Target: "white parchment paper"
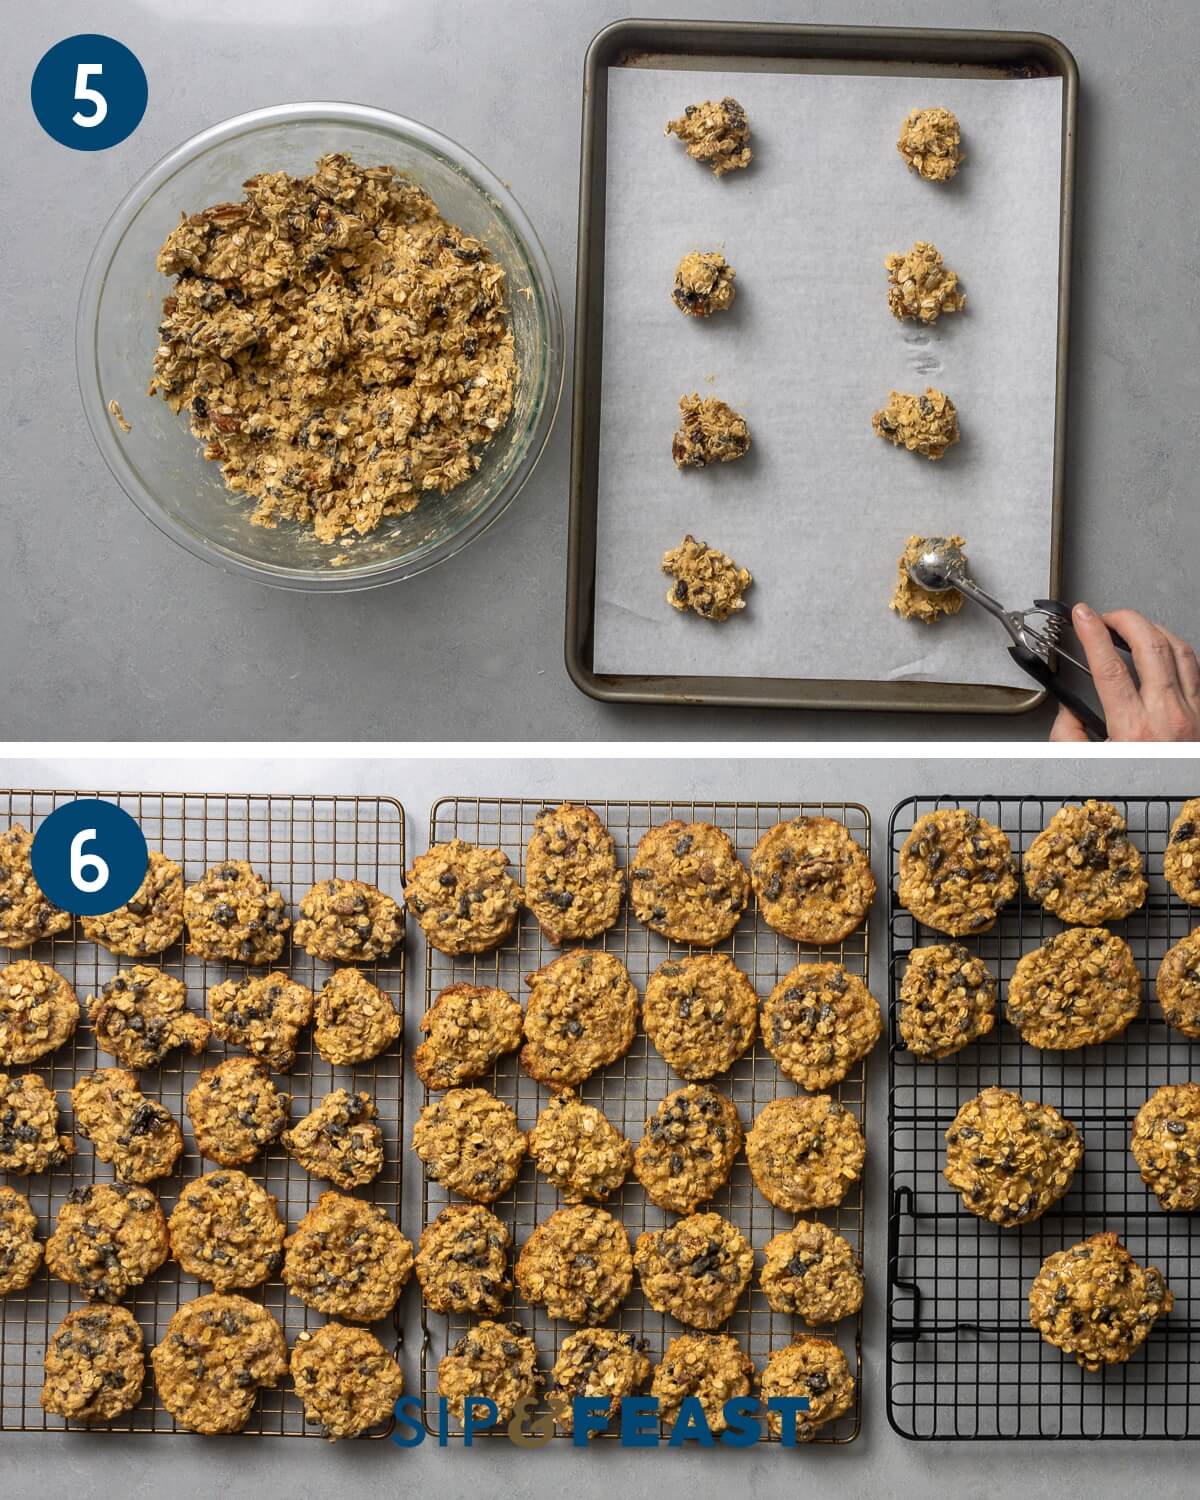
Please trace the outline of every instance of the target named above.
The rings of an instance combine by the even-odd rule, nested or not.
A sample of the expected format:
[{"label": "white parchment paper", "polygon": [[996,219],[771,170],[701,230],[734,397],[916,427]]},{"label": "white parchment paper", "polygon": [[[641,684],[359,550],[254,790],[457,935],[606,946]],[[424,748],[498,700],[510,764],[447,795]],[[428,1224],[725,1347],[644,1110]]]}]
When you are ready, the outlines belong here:
[{"label": "white parchment paper", "polygon": [[[609,73],[603,384],[599,477],[595,668],[601,672],[916,680],[1029,685],[1007,656],[1001,627],[971,606],[932,627],[902,620],[888,609],[897,560],[908,534],[963,534],[977,580],[1013,608],[1047,591],[1050,555],[1061,156],[1061,81],[905,78],[624,68]],[[690,531],[750,569],[755,579],[744,613],[720,625],[668,609],[660,555]],[[895,320],[887,307],[884,257],[929,239],[960,276],[968,307],[928,329]],[[749,168],[717,179],[662,130],[688,103],[728,93],[738,97],[750,116],[754,160]],[[947,392],[958,406],[962,440],[937,463],[893,447],[872,433],[870,419],[892,388],[920,392],[929,384]],[[725,399],[750,422],[752,451],[733,463],[679,472],[669,455],[681,394],[694,390]],[[949,185],[929,184],[907,169],[894,144],[910,108],[937,104],[959,114],[967,160]],[[676,264],[691,249],[722,249],[738,274],[733,309],[706,320],[683,317],[669,298]]]}]

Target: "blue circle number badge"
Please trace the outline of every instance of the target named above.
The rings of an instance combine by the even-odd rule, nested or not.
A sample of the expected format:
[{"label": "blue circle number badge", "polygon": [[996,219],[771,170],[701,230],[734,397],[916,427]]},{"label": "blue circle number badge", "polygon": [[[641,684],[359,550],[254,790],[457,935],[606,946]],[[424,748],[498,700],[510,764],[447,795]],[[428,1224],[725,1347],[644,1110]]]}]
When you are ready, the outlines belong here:
[{"label": "blue circle number badge", "polygon": [[61,144],[75,150],[89,151],[107,149],[126,139],[138,127],[147,106],[148,90],[146,75],[135,54],[115,39],[99,34],[81,34],[64,39],[46,52],[36,67],[30,88],[33,111],[45,132]]},{"label": "blue circle number badge", "polygon": [[38,827],[29,853],[35,879],[50,903],[77,916],[92,916],[110,913],[131,899],[143,881],[149,864],[146,840],[136,820],[112,802],[96,799],[77,799],[58,808]]}]

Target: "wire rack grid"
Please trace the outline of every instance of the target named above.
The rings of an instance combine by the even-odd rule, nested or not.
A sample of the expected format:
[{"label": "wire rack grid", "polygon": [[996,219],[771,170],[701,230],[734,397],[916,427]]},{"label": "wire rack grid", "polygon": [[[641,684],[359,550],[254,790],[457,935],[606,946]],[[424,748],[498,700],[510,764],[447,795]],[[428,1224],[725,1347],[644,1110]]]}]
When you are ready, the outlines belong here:
[{"label": "wire rack grid", "polygon": [[[294,923],[302,895],[315,881],[332,876],[363,879],[400,899],[405,858],[404,813],[400,803],[387,798],[74,791],[0,791],[0,829],[18,821],[32,831],[56,808],[78,796],[97,796],[120,805],[138,821],[149,844],[182,865],[188,883],[224,859],[247,859],[282,896]],[[0,1429],[23,1431],[81,1430],[42,1412],[39,1402],[46,1342],[67,1312],[86,1303],[83,1293],[49,1276],[43,1267],[26,1292],[0,1299]],[[274,1082],[291,1095],[291,1120],[296,1121],[334,1087],[368,1091],[377,1104],[386,1162],[378,1178],[356,1194],[385,1208],[398,1222],[401,1208],[401,1153],[404,1141],[402,1040],[377,1059],[353,1068],[333,1068],[320,1057],[307,1030],[300,1036],[294,1069]],[[158,958],[122,959],[83,939],[78,921],[72,930],[19,952],[0,948],[0,964],[29,956],[49,963],[70,981],[83,1004],[120,969],[139,961],[159,966],[187,983],[189,1009],[204,1015],[209,986],[249,972],[242,965],[200,960],[174,945]],[[182,1433],[157,1394],[148,1356],[180,1304],[211,1290],[170,1259],[125,1301],[142,1328],[147,1350],[147,1377],[141,1402],[130,1412],[89,1432]],[[148,1183],[168,1215],[185,1183],[218,1168],[198,1155],[185,1111],[186,1097],[201,1072],[227,1056],[243,1055],[214,1036],[202,1057],[172,1051],[160,1067],[139,1071],[139,1086],[167,1107],[183,1127],[186,1147],[174,1174]],[[51,1174],[4,1179],[29,1197],[43,1237],[51,1232],[58,1210],[73,1187],[114,1179],[111,1167],[97,1160],[89,1143],[75,1136],[76,1156]],[[243,1169],[275,1196],[290,1230],[331,1185],[311,1177],[275,1142]],[[14,1071],[39,1074],[58,1096],[64,1133],[72,1129],[69,1091],[79,1075],[97,1067],[121,1066],[98,1050],[85,1017],[71,1040],[49,1057]],[[246,1435],[318,1436],[318,1429],[306,1427],[301,1405],[286,1381],[283,1388],[262,1391],[243,1430]],[[278,1320],[290,1345],[301,1330],[325,1322],[273,1279],[243,1294],[265,1305]],[[290,938],[275,966],[318,991],[334,968],[292,945]],[[404,1014],[404,942],[384,962],[356,966],[391,997]],[[375,1329],[382,1340],[399,1350],[400,1323],[396,1315]]]},{"label": "wire rack grid", "polygon": [[[1200,1274],[1200,1226],[1193,1215],[1165,1213],[1142,1182],[1129,1150],[1132,1117],[1158,1085],[1187,1081],[1195,1066],[1191,1043],[1165,1024],[1152,992],[1161,956],[1197,921],[1162,879],[1162,857],[1181,798],[1111,798],[1128,822],[1130,837],[1142,853],[1149,881],[1149,899],[1129,917],[1106,925],[1129,944],[1144,979],[1143,1010],[1122,1035],[1104,1044],[1061,1053],[1028,1047],[1003,1017],[1008,981],[1019,958],[1065,926],[1020,891],[989,933],[952,940],[923,927],[899,905],[896,890],[899,852],[917,817],[936,809],[963,806],[1004,829],[1021,856],[1056,811],[1078,797],[913,797],[895,807],[889,826],[889,1187],[888,1416],[895,1430],[909,1439],[1200,1438],[1200,1331],[1189,1295]],[[1081,1130],[1086,1155],[1069,1192],[1039,1220],[1019,1228],[999,1228],[967,1211],[944,1177],[944,1133],[962,1103],[993,1084],[1054,1105]],[[1103,1230],[1114,1230],[1138,1262],[1158,1265],[1175,1295],[1175,1306],[1130,1361],[1091,1375],[1044,1341],[1028,1321],[1028,1290],[1045,1256]],[[936,1062],[920,1061],[904,1047],[897,1028],[897,996],[912,947],[955,940],[979,954],[1000,981],[999,1013],[994,1031],[954,1056]]]},{"label": "wire rack grid", "polygon": [[[673,819],[708,822],[725,830],[745,863],[759,836],[778,821],[819,814],[841,821],[870,854],[870,818],[866,808],[856,804],[623,801],[566,798],[592,807],[613,834],[622,868],[628,868],[639,840],[650,828]],[[755,1190],[743,1155],[737,1158],[728,1184],[702,1209],[713,1209],[735,1222],[757,1251],[754,1281],[722,1332],[732,1333],[761,1370],[767,1355],[806,1329],[799,1321],[771,1311],[757,1284],[765,1241],[793,1225],[795,1217],[773,1207]],[[636,1145],[646,1119],[668,1093],[685,1083],[668,1068],[640,1027],[628,1055],[591,1076],[578,1090],[584,1101],[596,1106]],[[718,946],[749,977],[761,999],[800,961],[838,961],[868,981],[868,928],[864,926],[839,945],[820,949],[798,945],[770,930],[752,906],[729,939]],[[523,883],[525,850],[536,815],[548,805],[538,800],[447,797],[432,808],[430,844],[455,839],[503,849]],[[449,984],[462,981],[501,987],[518,998],[524,995],[523,977],[560,955],[524,909],[517,930],[500,949],[474,958],[452,959],[427,946],[425,993],[427,1006]],[[741,1060],[712,1082],[735,1101],[745,1129],[771,1098],[800,1091],[783,1076],[759,1039]],[[638,922],[626,902],[615,926],[592,944],[620,957],[642,996],[647,978],[662,961],[694,950],[671,944]],[[511,1232],[516,1253],[536,1226],[564,1203],[527,1159],[513,1188],[491,1206]],[[436,1431],[437,1362],[470,1324],[466,1317],[436,1315],[423,1305],[422,1397],[427,1428]],[[514,1053],[501,1059],[484,1083],[513,1108],[523,1129],[531,1128],[550,1093],[520,1070]],[[650,1360],[656,1363],[670,1339],[689,1330],[645,1303],[635,1277],[633,1289],[610,1323],[647,1340]],[[853,1410],[820,1432],[816,1441],[842,1445],[855,1439],[861,1426],[861,1314],[836,1328],[812,1330],[837,1339],[857,1376]],[[542,1306],[528,1306],[515,1290],[502,1317],[521,1324],[537,1344],[540,1369],[548,1373],[573,1325],[548,1319]],[[649,1202],[633,1175],[603,1206],[622,1221],[633,1239],[645,1229],[662,1227],[674,1218]],[[860,1183],[853,1186],[839,1208],[804,1215],[828,1223],[863,1254],[863,1197]],[[865,1063],[859,1063],[832,1093],[864,1124]],[[441,1186],[424,1179],[422,1225],[428,1225],[451,1199]]]}]

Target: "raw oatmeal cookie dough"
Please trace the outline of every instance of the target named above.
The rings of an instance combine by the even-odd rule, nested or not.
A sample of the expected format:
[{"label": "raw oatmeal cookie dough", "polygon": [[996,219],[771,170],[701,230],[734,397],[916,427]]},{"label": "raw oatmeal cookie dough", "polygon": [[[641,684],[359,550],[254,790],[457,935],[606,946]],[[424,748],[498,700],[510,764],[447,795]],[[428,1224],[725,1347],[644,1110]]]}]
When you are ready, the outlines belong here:
[{"label": "raw oatmeal cookie dough", "polygon": [[110,1164],[121,1182],[142,1184],[172,1173],[184,1148],[182,1129],[165,1105],[142,1094],[135,1074],[124,1068],[108,1068],[81,1075],[70,1092],[76,1133],[92,1144],[96,1157]]},{"label": "raw oatmeal cookie dough", "polygon": [[945,1135],[947,1145],[945,1179],[960,1195],[966,1208],[981,1218],[1004,1227],[1027,1224],[1039,1218],[1067,1193],[1084,1154],[1084,1143],[1075,1126],[1050,1105],[994,1086],[962,1104]]},{"label": "raw oatmeal cookie dough", "polygon": [[449,1410],[460,1422],[463,1417],[465,1400],[469,1397],[485,1397],[496,1403],[498,1424],[507,1424],[521,1399],[538,1397],[543,1379],[537,1368],[537,1352],[533,1341],[517,1323],[506,1324],[485,1320],[475,1325],[457,1341],[438,1365],[438,1394],[446,1398]]},{"label": "raw oatmeal cookie dough", "polygon": [[650,1378],[651,1364],[647,1354],[648,1342],[632,1333],[610,1328],[589,1327],[570,1334],[562,1342],[552,1372],[552,1388],[547,1391],[548,1401],[561,1401],[565,1408],[557,1421],[565,1433],[574,1432],[573,1401],[577,1398],[606,1399],[609,1403],[605,1415],[610,1424],[619,1416],[621,1399],[641,1392]]},{"label": "raw oatmeal cookie dough", "polygon": [[326,1095],[313,1110],[281,1135],[281,1143],[308,1173],[347,1191],[367,1184],[379,1174],[384,1164],[383,1135],[377,1121],[378,1111],[370,1094],[338,1088]]},{"label": "raw oatmeal cookie dough", "polygon": [[1156,1319],[1169,1313],[1175,1300],[1158,1268],[1139,1266],[1112,1231],[1099,1233],[1070,1248],[1051,1254],[1043,1263],[1031,1287],[1029,1299],[1030,1321],[1048,1343],[1075,1357],[1080,1366],[1095,1373],[1106,1365],[1126,1362],[1147,1337]]},{"label": "raw oatmeal cookie dough", "polygon": [[1184,803],[1178,816],[1172,824],[1163,862],[1163,872],[1167,881],[1180,899],[1191,905],[1200,905],[1200,798],[1193,798]]},{"label": "raw oatmeal cookie dough", "polygon": [[390,1313],[413,1271],[413,1247],[382,1207],[331,1190],[322,1195],[285,1242],[283,1279],[289,1291],[307,1305],[323,1313],[357,1323],[373,1323]]},{"label": "raw oatmeal cookie dough", "polygon": [[268,171],[249,178],[241,202],[219,204],[182,219],[158,252],[157,268],[177,281],[164,303],[150,393],[159,393],[174,411],[186,409],[206,457],[220,463],[226,486],[254,502],[252,523],[271,527],[282,518],[312,528],[322,543],[372,533],[386,517],[413,510],[426,492],[446,494],[478,470],[483,450],[509,420],[518,373],[505,297],[505,274],[486,246],[440,216],[435,202],[415,183],[386,165],[361,167],[344,154],[322,156],[309,178]]},{"label": "raw oatmeal cookie dough", "polygon": [[728,1320],[751,1279],[754,1266],[754,1249],[736,1226],[716,1212],[708,1212],[684,1217],[663,1229],[646,1231],[637,1237],[634,1260],[644,1296],[656,1311],[675,1317],[678,1321],[705,1330],[715,1329]]},{"label": "raw oatmeal cookie dough", "polygon": [[304,1406],[306,1424],[320,1429],[321,1436],[330,1441],[350,1438],[388,1420],[404,1387],[403,1375],[395,1359],[369,1331],[332,1322],[317,1329],[299,1332],[291,1354],[290,1370],[295,1389]]},{"label": "raw oatmeal cookie dough", "polygon": [[239,1170],[220,1170],[186,1183],[167,1221],[172,1257],[190,1274],[213,1285],[220,1292],[256,1286],[282,1269],[286,1226],[278,1211],[276,1197]]},{"label": "raw oatmeal cookie dough", "polygon": [[820,1327],[857,1313],[863,1302],[864,1284],[859,1260],[848,1241],[821,1222],[799,1219],[793,1229],[774,1235],[764,1246],[765,1263],[760,1273],[760,1287],[774,1312],[802,1317],[806,1323]]},{"label": "raw oatmeal cookie dough", "polygon": [[705,947],[713,947],[732,934],[749,900],[750,878],[727,834],[712,825],[701,822],[686,823],[676,819],[650,829],[640,840],[631,867],[631,899],[637,919],[674,942]]},{"label": "raw oatmeal cookie dough", "polygon": [[637,991],[624,965],[615,955],[603,951],[577,950],[563,955],[525,978],[530,991],[525,1018],[525,1043],[520,1054],[520,1066],[530,1077],[552,1089],[576,1087],[598,1069],[610,1064],[627,1053],[634,1039],[637,1017]]},{"label": "raw oatmeal cookie dough", "polygon": [[1155,981],[1156,997],[1167,1023],[1191,1039],[1200,1039],[1200,927],[1171,947],[1163,957]]},{"label": "raw oatmeal cookie dough", "polygon": [[688,1333],[671,1340],[653,1374],[650,1393],[659,1401],[659,1420],[669,1425],[674,1423],[686,1398],[694,1397],[699,1400],[711,1432],[717,1435],[726,1429],[724,1406],[728,1400],[749,1395],[755,1378],[755,1366],[734,1337],[728,1335]]},{"label": "raw oatmeal cookie dough", "polygon": [[[897,583],[888,606],[906,620],[916,620],[930,625],[943,617],[958,614],[964,602],[962,593],[953,588],[935,592],[924,588],[914,583],[909,573],[909,567],[917,563],[932,539],[922,536],[910,535],[897,563]],[[961,550],[966,545],[962,536],[955,535],[944,539]]]},{"label": "raw oatmeal cookie dough", "polygon": [[313,957],[333,962],[370,962],[386,957],[401,939],[403,932],[403,912],[395,900],[374,886],[358,880],[332,878],[318,882],[305,894],[300,903],[301,919],[297,922],[293,936],[295,943]]},{"label": "raw oatmeal cookie dough", "polygon": [[442,1210],[422,1232],[414,1265],[424,1303],[435,1312],[491,1316],[499,1313],[512,1287],[507,1261],[512,1242],[508,1228],[487,1208],[478,1204],[454,1204]]},{"label": "raw oatmeal cookie dough", "polygon": [[647,1196],[659,1207],[678,1214],[692,1214],[699,1204],[711,1198],[728,1180],[732,1165],[743,1144],[744,1134],[734,1103],[709,1084],[691,1083],[667,1095],[645,1122],[644,1133],[634,1155],[634,1171]]},{"label": "raw oatmeal cookie dough", "polygon": [[872,418],[872,428],[877,435],[908,451],[922,454],[932,461],[941,459],[949,447],[957,443],[960,437],[956,408],[948,395],[928,386],[924,395],[891,391],[885,408],[876,411]]},{"label": "raw oatmeal cookie dough", "polygon": [[682,116],[668,122],[665,133],[673,134],[685,143],[688,155],[699,162],[710,165],[714,174],[719,177],[730,171],[747,167],[752,157],[749,125],[745,111],[737,100],[727,96],[720,100],[687,105]]},{"label": "raw oatmeal cookie dough", "polygon": [[25,1289],[29,1285],[42,1263],[43,1247],[37,1236],[38,1224],[27,1197],[13,1188],[0,1185],[0,1298]]},{"label": "raw oatmeal cookie dough", "polygon": [[900,851],[898,896],[901,904],[924,925],[954,937],[980,933],[993,928],[999,911],[1017,893],[1017,866],[1009,839],[1002,830],[966,809],[954,808],[928,812],[918,818]]},{"label": "raw oatmeal cookie dough", "polygon": [[240,1295],[213,1293],[185,1302],[170,1320],[163,1340],[153,1349],[151,1357],[157,1389],[165,1407],[181,1425],[195,1432],[212,1435],[239,1432],[246,1423],[260,1387],[275,1388],[288,1370],[287,1347],[283,1333],[270,1311]]},{"label": "raw oatmeal cookie dough", "polygon": [[876,895],[876,885],[865,851],[841,822],[822,816],[802,816],[776,824],[760,837],[750,858],[751,881],[762,917],[773,930],[800,943],[819,945],[839,943],[862,924]]},{"label": "raw oatmeal cookie dough", "polygon": [[155,1194],[147,1188],[119,1182],[90,1184],[72,1189],[59,1210],[56,1227],[46,1244],[46,1266],[51,1275],[81,1289],[90,1299],[118,1302],[155,1272],[169,1256],[168,1225]]},{"label": "raw oatmeal cookie dough", "polygon": [[1091,799],[1081,806],[1069,805],[1060,809],[1032,843],[1023,860],[1025,890],[1032,897],[1064,922],[1087,926],[1123,918],[1144,904],[1147,888],[1141,854],[1127,836],[1126,821],[1112,804]]},{"label": "raw oatmeal cookie dough", "polygon": [[70,1312],[48,1339],[44,1362],[44,1382],[39,1400],[44,1411],[70,1421],[86,1423],[110,1421],[136,1406],[141,1397],[145,1373],[143,1334],[135,1318],[126,1308],[93,1304]]},{"label": "raw oatmeal cookie dough", "polygon": [[643,1002],[643,1025],[651,1042],[673,1071],[689,1081],[703,1081],[726,1071],[753,1043],[757,1029],[758,997],[750,981],[726,954],[704,953],[663,962],[648,979]]},{"label": "raw oatmeal cookie dough", "polygon": [[1168,1211],[1195,1212],[1200,1206],[1200,1083],[1190,1082],[1160,1086],[1139,1109],[1133,1125],[1131,1150],[1144,1182],[1156,1196],[1161,1207]]},{"label": "raw oatmeal cookie dough", "polygon": [[427,1037],[413,1052],[413,1068],[427,1089],[439,1091],[465,1084],[488,1073],[501,1056],[516,1050],[522,1043],[524,1019],[520,1004],[507,991],[494,987],[457,983],[442,990],[419,1022],[419,1029]]},{"label": "raw oatmeal cookie dough", "polygon": [[537,815],[526,851],[524,901],[549,941],[557,946],[595,938],[612,927],[618,918],[625,887],[613,839],[598,815],[589,807],[564,804],[556,808],[546,808]]},{"label": "raw oatmeal cookie dough", "polygon": [[1006,1014],[1025,1042],[1036,1048],[1066,1050],[1102,1043],[1122,1033],[1138,1013],[1141,1005],[1142,976],[1127,944],[1103,927],[1068,928],[1020,958],[1009,982]]},{"label": "raw oatmeal cookie dough", "polygon": [[900,987],[898,1022],[900,1035],[908,1050],[922,1060],[937,1060],[956,1053],[993,1030],[996,1018],[997,980],[983,961],[959,944],[943,944],[911,949]]},{"label": "raw oatmeal cookie dough", "polygon": [[429,1179],[462,1196],[483,1204],[492,1202],[513,1186],[527,1150],[527,1140],[512,1109],[484,1088],[453,1089],[423,1107],[413,1130],[412,1145]]},{"label": "raw oatmeal cookie dough", "polygon": [[0,1071],[0,1171],[21,1175],[35,1175],[63,1166],[76,1151],[72,1139],[58,1132],[59,1116],[57,1097],[37,1074],[10,1075]]},{"label": "raw oatmeal cookie dough", "polygon": [[184,895],[184,913],[188,931],[187,952],[204,959],[261,964],[275,962],[281,955],[290,923],[281,893],[270,888],[264,879],[246,862],[229,860],[209,868],[199,882],[186,888]]},{"label": "raw oatmeal cookie dough", "polygon": [[18,949],[69,930],[73,918],[48,901],[35,881],[30,860],[33,835],[18,822],[0,834],[0,947]]},{"label": "raw oatmeal cookie dough", "polygon": [[276,1140],[288,1122],[289,1095],[278,1090],[265,1066],[253,1058],[234,1057],[202,1072],[186,1098],[186,1111],[192,1126],[197,1150],[205,1157],[227,1168],[249,1164],[267,1144]]},{"label": "raw oatmeal cookie dough", "polygon": [[[796,1412],[794,1429],[797,1442],[812,1441],[821,1427],[845,1414],[855,1403],[855,1382],[844,1352],[833,1341],[805,1334],[786,1347],[772,1352],[762,1373],[760,1390],[764,1403],[779,1397],[806,1398],[808,1410]],[[782,1432],[784,1417],[782,1413],[768,1410],[767,1421],[771,1431],[777,1438]]]},{"label": "raw oatmeal cookie dough", "polygon": [[572,1090],[553,1093],[528,1134],[529,1153],[536,1169],[554,1186],[568,1203],[601,1202],[621,1187],[633,1163],[633,1146],[599,1109],[582,1102]]},{"label": "raw oatmeal cookie dough", "polygon": [[402,1023],[392,997],[374,984],[357,968],[336,969],[322,988],[315,1002],[313,1041],[320,1056],[333,1065],[346,1066],[371,1060],[391,1046],[401,1035]]},{"label": "raw oatmeal cookie dough", "polygon": [[146,1069],[160,1065],[170,1051],[187,1047],[194,1055],[204,1052],[210,1037],[209,1023],[186,1008],[186,983],[161,969],[144,964],[120,971],[105,983],[99,995],[87,997],[87,1010],[98,1050],[111,1056],[128,1069]]},{"label": "raw oatmeal cookie dough", "polygon": [[722,622],[746,607],[745,592],[753,583],[752,574],[719,550],[696,540],[689,532],[679,546],[663,554],[660,570],[676,580],[666,593],[666,600],[673,608],[682,613],[690,609],[705,619]]},{"label": "raw oatmeal cookie dough", "polygon": [[21,959],[0,969],[0,1066],[35,1062],[56,1050],[73,1036],[80,1017],[79,1001],[70,983],[50,965],[29,959]]},{"label": "raw oatmeal cookie dough", "polygon": [[314,996],[308,987],[279,970],[265,975],[226,980],[209,988],[207,1000],[212,1031],[227,1044],[240,1047],[275,1071],[290,1072],[295,1063],[296,1045],[300,1030],[312,1021]]},{"label": "raw oatmeal cookie dough", "polygon": [[672,297],[679,310],[689,316],[705,318],[732,305],[736,294],[734,283],[736,272],[720,252],[690,252],[682,258],[676,270]]},{"label": "raw oatmeal cookie dough", "polygon": [[184,885],[181,867],[157,850],[151,850],[146,874],[137,891],[124,905],[107,914],[81,917],[84,937],[118,955],[136,958],[159,954],[180,940],[184,923]]},{"label": "raw oatmeal cookie dough", "polygon": [[681,426],[672,439],[672,457],[677,468],[704,467],[715,462],[729,462],[741,457],[750,449],[750,432],[745,419],[725,402],[715,397],[701,398],[697,391],[679,398]]},{"label": "raw oatmeal cookie dough", "polygon": [[935,322],[942,313],[951,314],[962,310],[967,298],[958,288],[958,275],[943,265],[941,254],[932,243],[917,241],[908,252],[888,255],[884,263],[889,275],[888,290],[888,305],[897,320],[909,319],[928,324]]},{"label": "raw oatmeal cookie dough", "polygon": [[627,1233],[621,1222],[604,1210],[590,1205],[576,1205],[558,1210],[535,1228],[516,1259],[515,1276],[518,1292],[529,1303],[544,1305],[549,1318],[597,1325],[607,1320],[627,1296],[633,1280],[633,1262]]},{"label": "raw oatmeal cookie dough", "polygon": [[865,1161],[865,1142],[861,1126],[851,1112],[828,1095],[782,1097],[767,1104],[755,1119],[746,1139],[746,1156],[754,1182],[764,1197],[772,1204],[793,1213],[839,1205],[852,1184],[860,1179]]},{"label": "raw oatmeal cookie dough", "polygon": [[844,1079],[852,1067],[873,1049],[882,1029],[881,1009],[861,978],[837,963],[801,963],[780,980],[763,1003],[760,1027],[764,1042],[784,1074],[812,1093],[827,1089]]},{"label": "raw oatmeal cookie dough", "polygon": [[944,107],[912,109],[901,126],[897,148],[909,167],[928,181],[944,182],[953,177],[964,158],[961,148],[960,126],[956,116]]},{"label": "raw oatmeal cookie dough", "polygon": [[508,872],[508,858],[501,849],[480,847],[456,838],[446,843],[436,845],[416,859],[406,875],[405,901],[433,947],[451,956],[486,952],[501,945],[516,927],[523,891]]}]

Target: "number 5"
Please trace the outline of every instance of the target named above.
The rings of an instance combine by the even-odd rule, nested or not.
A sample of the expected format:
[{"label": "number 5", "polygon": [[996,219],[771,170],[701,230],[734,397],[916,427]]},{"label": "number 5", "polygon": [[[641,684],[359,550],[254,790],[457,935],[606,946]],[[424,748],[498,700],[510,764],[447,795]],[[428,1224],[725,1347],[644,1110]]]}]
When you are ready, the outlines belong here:
[{"label": "number 5", "polygon": [[103,66],[99,63],[93,64],[80,63],[77,67],[74,98],[78,101],[90,103],[94,106],[92,114],[86,115],[77,110],[72,117],[72,122],[79,127],[90,128],[100,125],[106,117],[108,112],[107,99],[96,89],[89,87],[89,79],[101,75]]},{"label": "number 5", "polygon": [[109,879],[109,867],[103,858],[94,853],[88,854],[83,852],[83,845],[97,837],[97,829],[81,829],[73,838],[70,847],[70,881],[77,889],[88,894],[103,890]]}]

